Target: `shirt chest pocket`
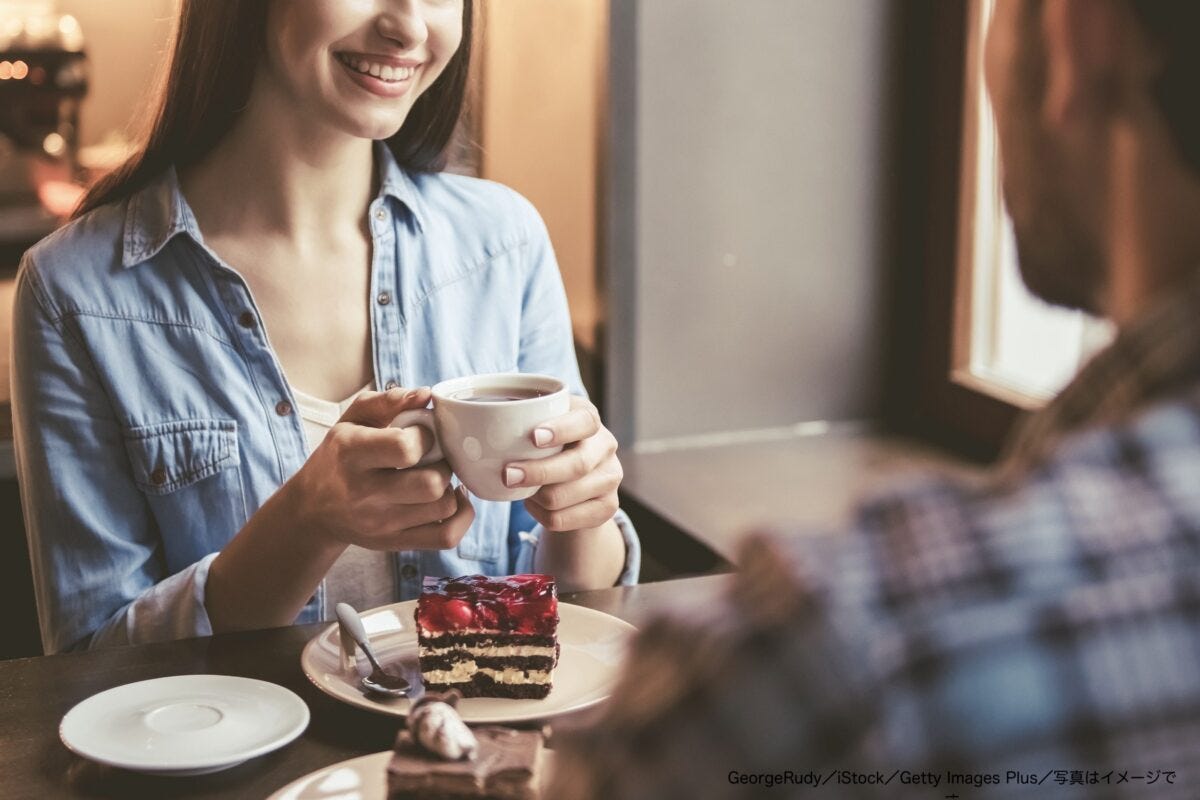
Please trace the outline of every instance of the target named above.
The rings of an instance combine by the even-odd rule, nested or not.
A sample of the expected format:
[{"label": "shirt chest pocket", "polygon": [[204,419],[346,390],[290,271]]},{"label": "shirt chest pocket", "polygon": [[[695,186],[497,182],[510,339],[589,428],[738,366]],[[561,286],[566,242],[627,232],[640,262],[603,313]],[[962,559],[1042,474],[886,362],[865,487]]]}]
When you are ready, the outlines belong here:
[{"label": "shirt chest pocket", "polygon": [[125,433],[125,444],[131,462],[134,481],[146,496],[162,534],[169,561],[207,553],[220,548],[243,526],[247,518],[244,492],[239,468],[240,460],[236,422],[232,420],[192,419],[128,429]]}]

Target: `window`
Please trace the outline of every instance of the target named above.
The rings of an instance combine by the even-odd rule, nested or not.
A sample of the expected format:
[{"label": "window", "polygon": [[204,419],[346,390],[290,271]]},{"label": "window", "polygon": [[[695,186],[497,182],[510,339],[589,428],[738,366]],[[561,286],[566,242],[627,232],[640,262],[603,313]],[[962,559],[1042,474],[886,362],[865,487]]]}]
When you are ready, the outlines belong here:
[{"label": "window", "polygon": [[985,27],[995,0],[933,0],[905,5],[901,70],[903,97],[899,149],[902,154],[896,209],[896,270],[884,413],[895,430],[945,445],[958,453],[989,461],[1000,452],[1020,414],[1041,405],[1075,374],[1081,363],[1112,336],[1106,323],[1048,306],[1030,296],[1019,278],[1011,229],[1001,199],[994,121],[983,83],[982,56]]},{"label": "window", "polygon": [[1083,362],[1112,338],[1111,325],[1078,312],[1052,307],[1031,295],[1020,278],[1012,229],[1001,198],[995,122],[982,79],[982,46],[995,0],[972,0],[965,62],[963,138],[957,276],[960,288],[955,297],[955,327],[952,380],[1024,408],[1035,408],[1062,388],[1074,375]]}]

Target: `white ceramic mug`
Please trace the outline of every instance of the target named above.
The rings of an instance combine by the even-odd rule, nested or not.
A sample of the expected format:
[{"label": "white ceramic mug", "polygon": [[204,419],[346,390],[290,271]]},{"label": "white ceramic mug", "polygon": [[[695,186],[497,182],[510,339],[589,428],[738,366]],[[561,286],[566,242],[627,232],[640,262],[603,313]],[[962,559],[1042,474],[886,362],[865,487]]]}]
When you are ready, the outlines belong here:
[{"label": "white ceramic mug", "polygon": [[445,458],[453,471],[472,494],[486,500],[509,501],[525,499],[535,493],[538,487],[507,488],[503,479],[504,466],[514,461],[544,458],[560,452],[563,446],[539,447],[533,443],[532,432],[539,425],[567,412],[570,406],[569,394],[563,381],[550,376],[518,373],[496,373],[462,377],[441,382],[432,388],[433,408],[408,410],[397,416],[392,427],[419,425],[431,431],[437,442],[419,463],[424,464]]}]

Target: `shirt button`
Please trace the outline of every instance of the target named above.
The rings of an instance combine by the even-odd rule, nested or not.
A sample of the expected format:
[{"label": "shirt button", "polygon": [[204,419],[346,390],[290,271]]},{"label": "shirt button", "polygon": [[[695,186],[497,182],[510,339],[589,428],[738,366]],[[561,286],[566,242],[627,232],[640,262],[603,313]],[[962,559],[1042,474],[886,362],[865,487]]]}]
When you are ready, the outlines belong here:
[{"label": "shirt button", "polygon": [[376,220],[383,221],[386,219],[386,212],[382,209],[377,209],[374,215]]},{"label": "shirt button", "polygon": [[292,407],[291,403],[285,400],[283,400],[278,402],[275,407],[276,413],[280,416],[289,416],[292,412]]},{"label": "shirt button", "polygon": [[391,296],[389,292],[384,291],[379,293],[377,297],[377,301],[379,305],[386,305],[390,304],[391,300]]},{"label": "shirt button", "polygon": [[411,564],[404,564],[401,569],[401,577],[405,579],[414,579],[417,575],[417,568]]},{"label": "shirt button", "polygon": [[250,311],[245,311],[239,316],[238,321],[241,326],[248,329],[254,327],[256,323],[255,315]]},{"label": "shirt button", "polygon": [[385,385],[385,390],[390,390],[398,387],[399,384],[393,380],[389,380]]},{"label": "shirt button", "polygon": [[150,479],[153,485],[157,486],[161,486],[166,483],[167,477],[165,469],[159,466],[158,468],[154,469],[150,476]]}]

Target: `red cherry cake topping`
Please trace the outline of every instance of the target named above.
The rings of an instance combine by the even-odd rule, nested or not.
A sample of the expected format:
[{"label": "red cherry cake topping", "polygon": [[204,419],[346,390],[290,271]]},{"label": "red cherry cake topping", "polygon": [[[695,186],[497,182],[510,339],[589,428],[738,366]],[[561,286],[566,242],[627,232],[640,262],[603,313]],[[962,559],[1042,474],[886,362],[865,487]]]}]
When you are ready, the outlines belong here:
[{"label": "red cherry cake topping", "polygon": [[554,632],[557,621],[557,602],[555,582],[552,576],[527,574],[501,577],[475,575],[452,578],[425,577],[416,616],[420,629],[433,632],[472,630],[486,630],[550,635]]}]

